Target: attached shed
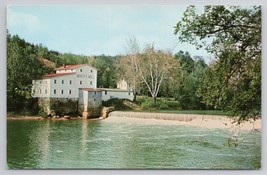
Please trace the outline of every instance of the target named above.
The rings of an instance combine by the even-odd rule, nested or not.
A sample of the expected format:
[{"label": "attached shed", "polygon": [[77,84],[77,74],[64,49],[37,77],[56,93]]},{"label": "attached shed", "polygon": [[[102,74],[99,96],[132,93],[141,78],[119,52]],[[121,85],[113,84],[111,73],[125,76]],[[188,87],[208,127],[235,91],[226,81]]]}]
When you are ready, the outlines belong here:
[{"label": "attached shed", "polygon": [[84,118],[91,118],[98,117],[102,114],[100,114],[102,102],[102,92],[100,89],[90,88],[80,88],[79,91],[78,108],[80,115],[81,113]]},{"label": "attached shed", "polygon": [[102,92],[102,99],[103,101],[107,101],[107,100],[115,98],[122,99],[127,99],[132,101],[134,98],[134,96],[133,91],[120,89],[113,89],[105,88],[101,88]]}]

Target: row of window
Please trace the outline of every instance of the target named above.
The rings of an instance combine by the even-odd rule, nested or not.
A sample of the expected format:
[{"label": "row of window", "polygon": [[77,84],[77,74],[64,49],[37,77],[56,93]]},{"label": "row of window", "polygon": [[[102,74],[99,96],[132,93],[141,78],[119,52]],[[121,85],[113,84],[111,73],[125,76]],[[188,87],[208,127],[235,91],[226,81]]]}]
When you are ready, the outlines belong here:
[{"label": "row of window", "polygon": [[[58,83],[56,82],[58,81],[54,80],[54,84]],[[72,80],[71,81],[70,79],[69,84],[72,84]],[[84,82],[80,81],[80,85],[84,84],[82,83]],[[64,80],[62,80],[61,83],[64,84]],[[90,81],[90,85],[92,85],[92,81]]]},{"label": "row of window", "polygon": [[[65,91],[69,92],[67,93],[70,94],[73,92],[71,90],[67,91],[66,89]],[[57,90],[55,88],[54,90],[54,94],[57,94]],[[63,90],[61,90],[61,94],[64,94],[64,90]]]},{"label": "row of window", "polygon": [[[57,80],[54,80],[54,84],[58,83],[57,82]],[[72,84],[72,80],[71,81],[70,79],[69,84]],[[64,84],[64,80],[62,80],[61,83]]]},{"label": "row of window", "polygon": [[[73,92],[70,90],[69,89],[68,94],[71,94]],[[55,88],[54,90],[54,94],[58,93],[57,92]],[[61,90],[61,94],[64,94],[64,90]],[[48,89],[45,89],[45,93],[46,95],[48,91],[46,90]],[[42,91],[42,90],[40,89],[39,91],[41,95]],[[33,90],[33,93],[35,93],[35,90]]]},{"label": "row of window", "polygon": [[[81,72],[84,70],[80,69],[80,73]],[[91,74],[93,71],[94,70],[90,70]]]},{"label": "row of window", "polygon": [[[42,90],[40,89],[39,91],[41,95],[42,91]],[[45,94],[47,94],[47,89],[45,89]],[[35,93],[35,90],[33,90],[33,93]]]}]

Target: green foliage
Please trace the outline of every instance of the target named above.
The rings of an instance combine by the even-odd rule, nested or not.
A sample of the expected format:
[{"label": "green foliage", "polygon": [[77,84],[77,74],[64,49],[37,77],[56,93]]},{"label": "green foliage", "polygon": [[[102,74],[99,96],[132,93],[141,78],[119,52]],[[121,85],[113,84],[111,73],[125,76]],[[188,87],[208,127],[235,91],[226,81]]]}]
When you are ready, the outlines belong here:
[{"label": "green foliage", "polygon": [[173,96],[178,102],[181,109],[204,109],[207,107],[201,102],[201,98],[197,97],[196,92],[199,85],[199,81],[200,81],[204,73],[207,68],[207,66],[204,61],[201,57],[195,57],[194,60],[188,52],[179,51],[176,55],[175,53],[175,58],[179,61],[181,68],[174,73],[176,77],[173,82],[174,82],[172,87],[173,89]]},{"label": "green foliage", "polygon": [[[188,42],[195,45],[198,48],[205,47],[207,51],[216,55],[216,59],[209,67],[202,79],[198,88],[198,95],[207,105],[212,106],[217,109],[222,109],[226,110],[232,114],[240,116],[240,121],[248,118],[255,117],[261,110],[261,6],[256,6],[243,8],[239,6],[205,6],[203,14],[197,14],[194,5],[187,8],[181,21],[177,23],[175,30],[175,34],[179,34],[179,39],[183,42]],[[207,43],[208,40],[203,41],[204,38],[212,38],[211,42]]]},{"label": "green foliage", "polygon": [[138,96],[137,100],[138,101],[136,102],[141,104],[141,109],[146,110],[157,110],[176,109],[180,109],[179,103],[173,99],[169,98],[157,98],[157,100],[155,104],[152,97],[142,97]]},{"label": "green foliage", "polygon": [[154,103],[154,101],[152,100],[147,100],[141,104],[141,109],[146,110],[154,110],[159,108],[160,104],[158,103]]},{"label": "green foliage", "polygon": [[38,79],[48,71],[50,70],[36,59],[38,54],[36,49],[33,44],[28,43],[24,40],[19,38],[17,35],[11,36],[7,33],[7,98],[8,110],[17,111],[28,111],[25,106],[22,105],[23,101],[27,102],[32,99],[30,95],[31,91],[31,84],[33,79]]},{"label": "green foliage", "polygon": [[165,103],[161,103],[159,107],[159,109],[163,110],[168,109],[169,109],[169,106]]},{"label": "green foliage", "polygon": [[66,100],[68,101],[63,100],[65,101],[55,100],[51,101],[51,104],[50,109],[55,111],[55,113],[59,115],[72,114],[76,112],[78,108],[77,103],[77,102],[70,99]]},{"label": "green foliage", "polygon": [[46,112],[42,109],[41,108],[38,112],[38,116],[45,117],[47,116]]},{"label": "green foliage", "polygon": [[98,72],[97,71],[98,75],[97,83],[98,87],[112,88],[116,87],[116,82],[117,84],[116,77],[116,61],[118,57],[118,56],[113,57],[111,56],[99,55],[101,56],[94,56],[94,57],[89,59],[89,63],[93,66],[97,68]]},{"label": "green foliage", "polygon": [[113,99],[110,99],[106,101],[102,101],[102,105],[106,107],[114,107],[116,111],[117,110],[131,110],[132,108],[125,104],[124,101],[130,101],[126,99],[111,98]]}]

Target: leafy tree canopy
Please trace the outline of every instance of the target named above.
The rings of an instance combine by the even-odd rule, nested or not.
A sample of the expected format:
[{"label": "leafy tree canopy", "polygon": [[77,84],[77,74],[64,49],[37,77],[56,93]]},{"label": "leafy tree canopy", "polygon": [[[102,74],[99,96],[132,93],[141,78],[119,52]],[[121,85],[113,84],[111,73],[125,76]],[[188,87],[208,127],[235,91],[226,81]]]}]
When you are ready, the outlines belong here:
[{"label": "leafy tree canopy", "polygon": [[198,48],[205,47],[207,51],[215,55],[215,60],[206,73],[203,79],[200,87],[198,93],[203,99],[206,104],[229,111],[230,114],[235,116],[238,115],[240,120],[244,120],[260,113],[261,109],[261,10],[260,6],[247,7],[233,6],[204,6],[204,13],[197,13],[197,9],[193,6],[189,6],[185,12],[182,20],[177,23],[174,34],[178,35],[181,42],[188,42],[195,45]]}]

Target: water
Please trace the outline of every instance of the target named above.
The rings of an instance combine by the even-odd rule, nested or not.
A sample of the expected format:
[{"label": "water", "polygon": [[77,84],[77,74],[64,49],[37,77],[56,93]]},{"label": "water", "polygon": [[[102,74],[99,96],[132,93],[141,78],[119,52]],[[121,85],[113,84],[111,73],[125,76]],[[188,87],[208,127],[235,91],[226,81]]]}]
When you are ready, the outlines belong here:
[{"label": "water", "polygon": [[233,137],[233,133],[222,129],[204,129],[199,127],[179,126],[153,125],[130,124],[120,123],[113,123],[102,121],[85,121],[81,120],[59,121],[32,121],[8,120],[7,125],[8,132],[7,137],[7,165],[9,169],[41,169],[45,168],[56,169],[62,169],[69,168],[74,169],[86,168],[101,169],[105,168],[126,169],[224,169],[257,169],[261,167],[261,134],[257,132],[252,132],[248,131],[239,133],[238,137],[234,137],[234,141],[228,138]]}]

